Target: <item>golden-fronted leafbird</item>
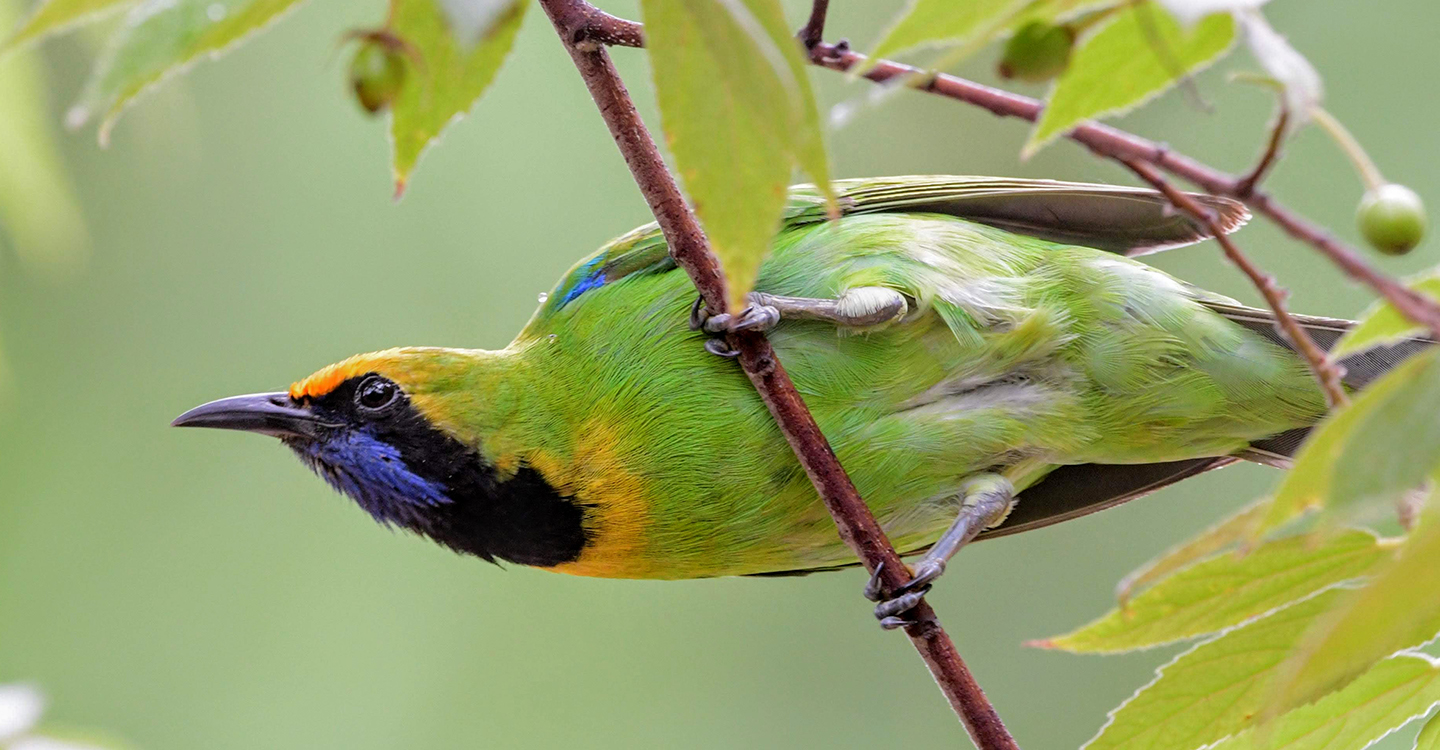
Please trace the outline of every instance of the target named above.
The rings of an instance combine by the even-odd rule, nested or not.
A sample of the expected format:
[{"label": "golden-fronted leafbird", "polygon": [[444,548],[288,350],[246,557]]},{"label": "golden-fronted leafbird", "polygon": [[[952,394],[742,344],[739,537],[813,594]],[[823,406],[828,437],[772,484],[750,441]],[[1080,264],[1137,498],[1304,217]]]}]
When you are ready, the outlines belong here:
[{"label": "golden-fronted leafbird", "polygon": [[[506,349],[400,348],[352,357],[297,382],[287,392],[236,397],[201,406],[176,420],[176,425],[246,430],[277,436],[314,470],[383,524],[407,528],[460,552],[580,575],[663,579],[803,572],[854,563],[821,501],[747,378],[712,336],[737,327],[762,327],[842,463],[897,549],[931,552],[916,565],[916,585],[876,610],[892,626],[969,539],[1032,529],[1102,509],[1241,458],[1282,466],[1327,407],[1313,377],[1273,327],[1273,315],[1191,286],[1128,256],[1198,241],[1205,235],[1154,192],[1132,188],[993,178],[907,177],[839,182],[839,219],[811,188],[796,188],[747,310],[737,316],[708,315],[653,224],[630,232],[577,264],[549,294],[523,331]],[[1429,341],[1414,340],[1345,358],[1346,386],[1355,389]],[[1349,322],[1301,316],[1299,321],[1323,347],[1333,343]],[[1203,197],[1230,230],[1247,218],[1239,204]]]}]

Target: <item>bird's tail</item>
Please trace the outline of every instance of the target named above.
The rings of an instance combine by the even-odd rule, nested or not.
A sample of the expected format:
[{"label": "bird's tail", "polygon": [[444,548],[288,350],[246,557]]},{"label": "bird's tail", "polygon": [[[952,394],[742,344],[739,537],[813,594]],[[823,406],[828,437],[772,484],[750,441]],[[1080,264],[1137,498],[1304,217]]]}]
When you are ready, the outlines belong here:
[{"label": "bird's tail", "polygon": [[[1413,354],[1440,342],[1430,336],[1418,336],[1374,347],[1342,357],[1337,362],[1344,370],[1343,385],[1352,390],[1361,389]],[[1238,455],[1244,459],[1286,468],[1311,428],[1303,426],[1253,443],[1250,449]],[[1231,320],[1279,345],[1293,350],[1294,346],[1278,332],[1272,311],[1234,305],[1205,302],[1207,306]],[[1291,314],[1292,316],[1320,347],[1329,350],[1355,324],[1348,320]]]},{"label": "bird's tail", "polygon": [[[1244,459],[1283,468],[1288,467],[1311,428],[1302,426],[1258,441],[1235,455],[1181,460],[1147,464],[1081,464],[1060,466],[1036,484],[1021,492],[1015,508],[1000,527],[985,531],[980,538],[996,537],[1042,527],[1125,503],[1182,480]],[[1337,361],[1347,370],[1341,382],[1351,390],[1360,389],[1408,357],[1439,342],[1429,337],[1415,337],[1357,352]],[[1294,349],[1276,329],[1271,311],[1206,300],[1205,304],[1224,316],[1285,348]],[[1329,349],[1355,324],[1347,320],[1295,315],[1296,320],[1322,348]]]}]

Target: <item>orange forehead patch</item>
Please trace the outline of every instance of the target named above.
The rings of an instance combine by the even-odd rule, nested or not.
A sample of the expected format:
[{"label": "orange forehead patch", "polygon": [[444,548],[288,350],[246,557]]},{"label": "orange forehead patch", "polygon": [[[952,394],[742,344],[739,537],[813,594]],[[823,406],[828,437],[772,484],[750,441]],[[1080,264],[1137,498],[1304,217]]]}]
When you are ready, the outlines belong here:
[{"label": "orange forehead patch", "polygon": [[305,398],[319,398],[329,394],[343,383],[352,378],[378,371],[386,360],[385,353],[358,355],[324,368],[304,379],[293,384],[288,391],[291,398],[297,400]]}]

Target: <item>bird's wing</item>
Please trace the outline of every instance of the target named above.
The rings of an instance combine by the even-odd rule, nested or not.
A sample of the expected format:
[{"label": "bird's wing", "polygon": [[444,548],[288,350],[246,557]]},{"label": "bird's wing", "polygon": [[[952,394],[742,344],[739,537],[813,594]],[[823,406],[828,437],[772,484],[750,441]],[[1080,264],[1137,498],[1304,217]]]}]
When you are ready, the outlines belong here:
[{"label": "bird's wing", "polygon": [[[1059,243],[1081,245],[1132,256],[1194,243],[1210,236],[1206,229],[1173,209],[1167,199],[1156,191],[1134,187],[1028,179],[960,176],[909,176],[901,177],[834,181],[842,213],[926,212],[944,214]],[[825,220],[827,210],[818,191],[810,185],[793,187],[787,219],[793,224]],[[1194,193],[1195,199],[1214,210],[1226,234],[1246,223],[1250,215],[1242,204],[1226,198]]]},{"label": "bird's wing", "polygon": [[[885,178],[834,181],[841,215],[884,213],[940,213],[1051,241],[1085,246],[1131,256],[1194,243],[1210,236],[1204,228],[1170,209],[1169,201],[1155,191],[1132,187],[1026,179],[961,176],[909,176]],[[542,313],[558,310],[585,292],[631,274],[669,271],[676,268],[657,225],[651,222],[617,238],[572,268],[542,308]],[[812,185],[793,186],[783,219],[786,229],[827,220],[827,203]],[[1250,218],[1244,206],[1230,199],[1198,194],[1193,197],[1213,209],[1228,234]]]}]

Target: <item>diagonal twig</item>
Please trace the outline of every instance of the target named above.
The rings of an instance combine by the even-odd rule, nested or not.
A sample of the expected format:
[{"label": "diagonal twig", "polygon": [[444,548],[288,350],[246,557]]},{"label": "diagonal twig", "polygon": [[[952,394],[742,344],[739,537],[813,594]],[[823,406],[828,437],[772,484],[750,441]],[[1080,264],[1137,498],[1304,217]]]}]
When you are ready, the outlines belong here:
[{"label": "diagonal twig", "polygon": [[812,48],[823,41],[826,18],[828,10],[829,0],[813,0],[812,10],[806,25],[801,29],[797,36],[807,50]]},{"label": "diagonal twig", "polygon": [[1234,196],[1241,199],[1253,195],[1258,185],[1278,159],[1288,130],[1290,119],[1289,109],[1282,101],[1276,114],[1266,148],[1256,165],[1247,173],[1236,180],[1234,187]]},{"label": "diagonal twig", "polygon": [[[640,27],[596,10],[583,0],[540,0],[584,81],[660,227],[678,265],[687,272],[711,311],[726,311],[725,279],[705,236],[664,163],[604,47],[608,40],[641,41]],[[911,579],[908,571],[850,481],[763,334],[749,332],[728,335],[728,343],[764,401],[837,524],[841,536],[873,574],[878,568],[886,591],[894,591]],[[927,603],[923,602],[909,614],[916,621],[904,629],[980,750],[1019,750]]]},{"label": "diagonal twig", "polygon": [[[1350,277],[1365,284],[1394,305],[1404,316],[1440,337],[1440,304],[1369,266],[1356,251],[1259,190],[1241,191],[1241,180],[1149,140],[1101,123],[1085,122],[1068,132],[1068,137],[1107,159],[1145,161],[1184,179],[1213,194],[1237,198],[1281,228],[1292,237],[1317,249]],[[1040,101],[945,74],[934,74],[918,79],[917,89],[978,106],[998,115],[1036,121],[1044,105]],[[843,46],[820,43],[810,49],[812,64],[844,72],[862,65],[867,58]],[[889,61],[874,62],[861,76],[878,83],[923,73],[921,69]]]},{"label": "diagonal twig", "polygon": [[[1069,132],[1066,136],[1101,156],[1117,160],[1146,161],[1213,194],[1232,197],[1244,201],[1251,209],[1273,222],[1293,238],[1316,249],[1350,277],[1366,285],[1397,308],[1406,318],[1440,336],[1440,304],[1370,266],[1356,250],[1272,198],[1269,194],[1256,189],[1255,181],[1227,174],[1159,144],[1111,126],[1086,121]],[[1037,120],[1043,108],[1042,101],[979,84],[958,77],[881,59],[864,69],[866,57],[849,49],[847,45],[818,42],[808,47],[812,64],[841,72],[863,67],[863,77],[880,84],[903,79],[917,89],[977,106],[1003,117]],[[642,24],[601,13],[606,17],[585,33],[588,38],[620,46],[643,47]]]}]

